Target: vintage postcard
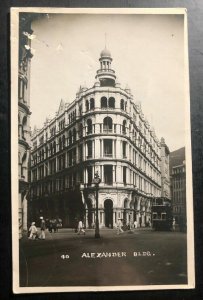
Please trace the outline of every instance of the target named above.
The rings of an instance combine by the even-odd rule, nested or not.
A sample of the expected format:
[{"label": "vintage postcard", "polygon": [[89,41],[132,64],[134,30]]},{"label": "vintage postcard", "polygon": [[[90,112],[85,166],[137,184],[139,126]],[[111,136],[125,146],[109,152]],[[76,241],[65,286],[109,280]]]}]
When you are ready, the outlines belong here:
[{"label": "vintage postcard", "polygon": [[133,290],[173,289],[195,288],[194,265],[193,209],[191,153],[188,59],[187,15],[186,9],[97,9],[11,8],[11,68],[12,152],[12,221],[13,261],[13,293]]}]

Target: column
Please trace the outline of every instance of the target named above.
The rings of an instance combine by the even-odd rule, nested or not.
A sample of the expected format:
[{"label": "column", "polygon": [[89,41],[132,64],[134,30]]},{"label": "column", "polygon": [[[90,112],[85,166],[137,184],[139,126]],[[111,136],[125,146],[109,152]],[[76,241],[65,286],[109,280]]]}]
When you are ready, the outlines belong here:
[{"label": "column", "polygon": [[104,147],[103,149],[104,145],[103,139],[101,139],[101,157],[105,156],[104,155]]},{"label": "column", "polygon": [[117,147],[117,142],[118,141],[114,140],[114,153],[113,154],[115,159],[117,156],[117,152],[116,149],[117,151],[116,145]]},{"label": "column", "polygon": [[112,139],[112,158],[116,157],[114,155],[114,139]]}]

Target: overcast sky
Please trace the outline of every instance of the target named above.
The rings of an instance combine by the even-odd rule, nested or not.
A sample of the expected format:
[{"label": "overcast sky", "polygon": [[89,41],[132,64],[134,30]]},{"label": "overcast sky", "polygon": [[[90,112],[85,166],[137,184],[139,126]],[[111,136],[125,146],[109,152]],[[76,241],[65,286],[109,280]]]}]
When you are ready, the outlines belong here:
[{"label": "overcast sky", "polygon": [[32,47],[35,51],[31,63],[31,127],[41,128],[47,116],[53,118],[59,107],[61,98],[68,102],[73,102],[80,85],[85,85],[89,88],[94,84],[96,72],[99,67],[99,61],[100,53],[105,46],[105,32],[107,36],[107,47],[110,51],[113,59],[112,66],[122,87],[129,86],[134,96],[134,100],[140,102],[144,114],[155,129],[156,134],[159,139],[163,136],[171,151],[185,146],[184,127],[184,53],[183,16],[179,15],[74,15],[67,14],[61,15],[49,15],[33,22],[32,27],[36,36],[32,41]]}]

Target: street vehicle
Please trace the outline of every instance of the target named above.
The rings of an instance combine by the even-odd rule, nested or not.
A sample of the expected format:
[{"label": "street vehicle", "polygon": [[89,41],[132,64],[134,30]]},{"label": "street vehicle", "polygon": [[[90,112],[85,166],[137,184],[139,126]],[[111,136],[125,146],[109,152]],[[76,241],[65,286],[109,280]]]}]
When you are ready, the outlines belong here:
[{"label": "street vehicle", "polygon": [[171,202],[167,199],[163,197],[153,198],[152,209],[152,228],[154,228],[154,230],[161,231],[168,231],[172,230],[172,220],[173,222],[172,213]]}]

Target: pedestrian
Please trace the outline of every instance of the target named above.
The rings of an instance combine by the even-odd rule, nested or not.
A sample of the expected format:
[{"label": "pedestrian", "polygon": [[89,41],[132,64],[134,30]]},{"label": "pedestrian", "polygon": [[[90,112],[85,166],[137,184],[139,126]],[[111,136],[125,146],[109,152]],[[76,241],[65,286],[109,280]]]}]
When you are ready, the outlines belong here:
[{"label": "pedestrian", "polygon": [[30,228],[29,227],[30,236],[29,234],[29,239],[36,239],[37,237],[37,229],[35,225],[35,222],[32,222]]},{"label": "pedestrian", "polygon": [[172,230],[175,231],[176,223],[175,218],[173,218],[172,225]]},{"label": "pedestrian", "polygon": [[81,232],[85,235],[85,231],[83,227],[84,227],[83,224],[84,223],[80,220],[78,224],[78,234],[82,233]]},{"label": "pedestrian", "polygon": [[40,236],[39,238],[43,240],[45,240],[45,228],[46,230],[45,222],[43,218],[44,217],[40,217],[41,222],[40,227],[41,231]]},{"label": "pedestrian", "polygon": [[123,232],[122,225],[122,221],[119,217],[117,224],[117,233],[118,235]]},{"label": "pedestrian", "polygon": [[54,233],[58,232],[57,231],[57,220],[55,219],[54,218],[52,222]]},{"label": "pedestrian", "polygon": [[53,226],[51,218],[48,223],[48,229],[51,234],[52,232]]},{"label": "pedestrian", "polygon": [[134,228],[137,229],[137,224],[138,226],[137,221],[138,220],[135,220],[134,223]]}]

